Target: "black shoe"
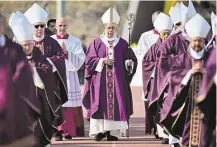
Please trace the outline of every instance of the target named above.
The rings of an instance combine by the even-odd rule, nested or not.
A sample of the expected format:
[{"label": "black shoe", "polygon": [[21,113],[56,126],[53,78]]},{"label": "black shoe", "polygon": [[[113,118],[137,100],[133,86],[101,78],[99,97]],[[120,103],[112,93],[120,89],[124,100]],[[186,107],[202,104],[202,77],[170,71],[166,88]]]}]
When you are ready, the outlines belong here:
[{"label": "black shoe", "polygon": [[110,131],[108,131],[104,134],[107,136],[107,141],[118,141],[118,138],[114,136],[110,135]]},{"label": "black shoe", "polygon": [[54,137],[55,139],[55,141],[62,141],[63,140],[63,136],[62,135],[59,135]]},{"label": "black shoe", "polygon": [[72,138],[72,136],[68,134],[68,136],[67,134],[64,138],[67,140],[71,140]]},{"label": "black shoe", "polygon": [[115,136],[110,135],[108,136],[107,137],[107,141],[118,141],[118,138]]},{"label": "black shoe", "polygon": [[163,138],[162,140],[162,144],[169,144],[169,139]]},{"label": "black shoe", "polygon": [[160,139],[161,138],[157,135],[159,134],[154,134],[154,135],[156,139]]},{"label": "black shoe", "polygon": [[63,140],[63,136],[62,135],[63,131],[58,131],[55,135],[54,137],[56,141],[62,141]]},{"label": "black shoe", "polygon": [[178,144],[180,143],[176,143],[172,145],[174,145],[174,147],[182,147]]},{"label": "black shoe", "polygon": [[94,138],[95,141],[101,141],[104,137],[105,139],[106,135],[102,133],[98,133]]}]

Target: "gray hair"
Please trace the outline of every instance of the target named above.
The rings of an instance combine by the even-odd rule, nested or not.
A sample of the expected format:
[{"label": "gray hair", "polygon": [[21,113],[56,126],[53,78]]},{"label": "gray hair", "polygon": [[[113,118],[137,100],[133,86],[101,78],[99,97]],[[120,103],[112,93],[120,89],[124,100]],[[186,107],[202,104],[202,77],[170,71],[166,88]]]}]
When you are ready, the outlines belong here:
[{"label": "gray hair", "polygon": [[154,25],[154,22],[157,17],[161,12],[159,11],[155,11],[152,15],[152,22]]}]

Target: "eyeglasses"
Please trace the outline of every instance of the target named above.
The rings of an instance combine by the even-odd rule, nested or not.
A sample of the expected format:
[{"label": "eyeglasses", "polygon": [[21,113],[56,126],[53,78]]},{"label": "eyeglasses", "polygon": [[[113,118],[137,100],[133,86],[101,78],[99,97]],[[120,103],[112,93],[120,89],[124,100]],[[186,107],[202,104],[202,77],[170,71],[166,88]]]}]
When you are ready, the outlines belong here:
[{"label": "eyeglasses", "polygon": [[41,25],[36,25],[34,26],[37,30],[40,26],[40,28],[44,28],[46,26],[43,24],[39,24]]}]

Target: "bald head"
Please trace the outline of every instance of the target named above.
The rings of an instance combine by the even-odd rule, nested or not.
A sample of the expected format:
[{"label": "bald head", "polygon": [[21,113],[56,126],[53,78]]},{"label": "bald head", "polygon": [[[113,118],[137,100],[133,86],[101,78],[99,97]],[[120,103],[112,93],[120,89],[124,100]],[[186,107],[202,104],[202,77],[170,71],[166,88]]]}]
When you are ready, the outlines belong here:
[{"label": "bald head", "polygon": [[57,19],[56,24],[57,34],[61,36],[65,35],[67,32],[68,27],[68,23],[66,19],[64,17],[60,17],[62,18]]},{"label": "bald head", "polygon": [[68,23],[67,20],[63,17],[59,17],[61,18],[57,19],[56,23],[64,23],[62,22],[67,23]]}]

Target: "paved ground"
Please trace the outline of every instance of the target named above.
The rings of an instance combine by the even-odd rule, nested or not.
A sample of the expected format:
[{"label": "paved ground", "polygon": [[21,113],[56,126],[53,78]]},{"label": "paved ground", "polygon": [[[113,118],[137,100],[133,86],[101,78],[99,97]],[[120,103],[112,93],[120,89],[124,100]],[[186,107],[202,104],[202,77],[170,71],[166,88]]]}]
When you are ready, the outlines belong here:
[{"label": "paved ground", "polygon": [[[73,140],[69,141],[64,141],[58,142],[52,141],[52,143],[51,147],[72,147],[70,146],[77,147],[169,147],[169,145],[162,145],[160,141],[154,138],[154,136],[150,135],[144,135],[145,130],[145,126],[144,121],[145,123],[144,105],[142,100],[141,99],[141,93],[142,89],[138,87],[132,87],[133,97],[134,113],[130,121],[130,130],[129,128],[130,137],[128,138],[123,138],[125,137],[120,138],[118,142],[108,142],[106,141],[96,142],[91,138],[88,137],[88,135],[89,125],[87,121],[85,121],[85,131],[86,137],[82,138],[74,138]],[[86,112],[84,108],[84,117],[86,114]]]}]

